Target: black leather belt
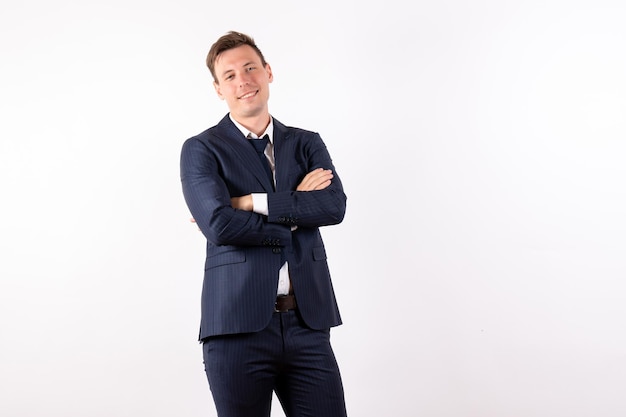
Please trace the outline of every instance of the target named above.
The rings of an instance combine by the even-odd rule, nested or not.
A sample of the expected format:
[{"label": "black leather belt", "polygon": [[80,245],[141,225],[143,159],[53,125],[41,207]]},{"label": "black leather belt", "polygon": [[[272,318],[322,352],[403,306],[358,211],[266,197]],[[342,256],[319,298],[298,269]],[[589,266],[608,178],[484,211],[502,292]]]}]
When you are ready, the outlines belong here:
[{"label": "black leather belt", "polygon": [[275,304],[274,312],[286,312],[290,310],[293,310],[297,308],[295,297],[292,293],[288,295],[283,295],[277,296]]}]

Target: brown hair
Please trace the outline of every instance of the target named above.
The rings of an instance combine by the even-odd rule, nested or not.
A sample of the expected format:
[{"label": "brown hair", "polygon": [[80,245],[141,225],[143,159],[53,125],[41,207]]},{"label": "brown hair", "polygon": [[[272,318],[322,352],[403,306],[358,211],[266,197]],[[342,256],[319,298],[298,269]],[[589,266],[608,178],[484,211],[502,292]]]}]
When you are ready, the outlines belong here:
[{"label": "brown hair", "polygon": [[215,63],[220,54],[225,51],[244,45],[248,45],[253,48],[260,58],[263,66],[267,65],[266,64],[265,58],[252,37],[236,31],[230,31],[225,35],[221,36],[211,47],[206,59],[206,64],[212,75],[215,82],[219,84],[218,78],[216,77],[215,70]]}]

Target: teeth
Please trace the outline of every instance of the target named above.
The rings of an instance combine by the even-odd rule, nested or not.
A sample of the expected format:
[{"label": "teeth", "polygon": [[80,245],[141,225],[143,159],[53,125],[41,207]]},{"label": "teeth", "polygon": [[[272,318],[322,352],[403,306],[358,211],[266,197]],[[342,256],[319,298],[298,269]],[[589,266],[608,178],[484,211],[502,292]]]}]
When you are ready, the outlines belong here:
[{"label": "teeth", "polygon": [[246,94],[240,97],[240,99],[244,99],[252,96],[257,92],[252,92],[247,94]]}]

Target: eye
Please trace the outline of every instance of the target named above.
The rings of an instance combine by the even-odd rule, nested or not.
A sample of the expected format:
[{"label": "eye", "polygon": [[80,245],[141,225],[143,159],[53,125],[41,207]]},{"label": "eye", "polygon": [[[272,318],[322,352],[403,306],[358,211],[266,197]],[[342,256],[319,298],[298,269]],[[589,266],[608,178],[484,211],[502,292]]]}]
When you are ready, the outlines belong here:
[{"label": "eye", "polygon": [[256,69],[256,67],[252,66],[251,66],[247,68],[248,73],[249,72]]}]

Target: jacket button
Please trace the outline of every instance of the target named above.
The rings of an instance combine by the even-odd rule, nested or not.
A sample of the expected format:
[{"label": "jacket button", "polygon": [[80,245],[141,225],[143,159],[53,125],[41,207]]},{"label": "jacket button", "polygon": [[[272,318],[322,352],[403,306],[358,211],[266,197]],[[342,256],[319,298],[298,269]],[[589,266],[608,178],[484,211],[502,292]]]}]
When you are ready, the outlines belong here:
[{"label": "jacket button", "polygon": [[282,250],[280,249],[282,248],[273,248],[272,251],[274,254],[280,254]]}]

